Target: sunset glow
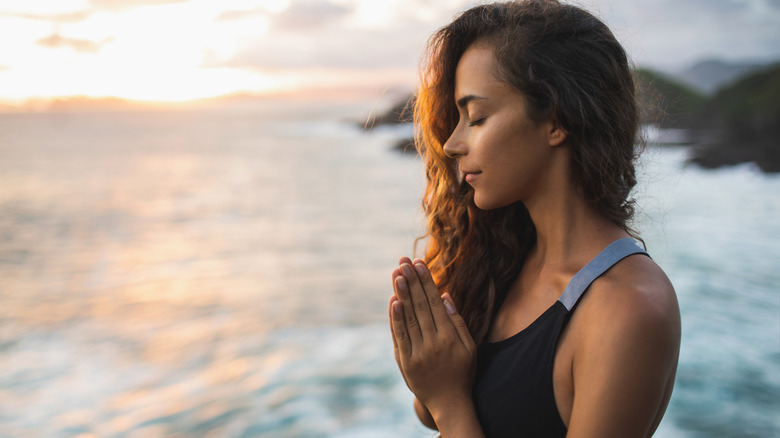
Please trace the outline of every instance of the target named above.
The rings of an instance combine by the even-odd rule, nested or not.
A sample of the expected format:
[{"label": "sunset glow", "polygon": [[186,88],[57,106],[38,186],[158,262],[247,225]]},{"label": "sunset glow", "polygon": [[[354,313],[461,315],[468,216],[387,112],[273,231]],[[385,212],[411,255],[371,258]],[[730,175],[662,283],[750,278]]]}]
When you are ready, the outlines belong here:
[{"label": "sunset glow", "polygon": [[256,19],[252,26],[242,25],[229,27],[215,20],[223,11],[220,2],[197,1],[96,12],[88,15],[69,17],[58,1],[52,1],[48,16],[51,22],[33,14],[40,14],[43,4],[33,13],[0,17],[0,39],[6,42],[3,52],[0,95],[5,101],[77,95],[96,97],[110,96],[136,100],[179,101],[244,91],[263,92],[279,86],[281,82],[264,73],[231,68],[204,68],[204,60],[229,58],[235,51],[237,42],[242,38],[259,36],[268,33],[268,24]]},{"label": "sunset glow", "polygon": [[[473,1],[461,0],[0,0],[0,105],[19,105],[32,99],[43,100],[79,96],[92,98],[111,97],[142,101],[173,102],[235,94],[280,94],[312,90],[413,88],[418,58],[428,36]],[[674,70],[704,58],[739,59],[768,59],[780,57],[780,6],[768,0],[713,0],[706,10],[695,8],[696,2],[662,0],[627,2],[615,0],[582,0],[582,4],[604,18],[638,63]],[[726,34],[720,31],[727,25],[733,32]],[[697,16],[696,21],[681,17]]]},{"label": "sunset glow", "polygon": [[[0,0],[0,102],[17,103],[27,100],[77,96],[97,98],[112,97],[134,100],[173,102],[239,93],[264,94],[327,86],[367,86],[380,80],[407,85],[413,83],[416,54],[410,50],[408,60],[397,65],[369,72],[367,66],[343,67],[325,60],[312,64],[307,61],[316,57],[316,31],[332,24],[344,29],[381,28],[387,25],[402,2],[393,0],[353,2],[346,1],[296,3],[287,1],[239,0],[160,0],[26,1]],[[435,8],[428,7],[428,16],[436,17]]]}]

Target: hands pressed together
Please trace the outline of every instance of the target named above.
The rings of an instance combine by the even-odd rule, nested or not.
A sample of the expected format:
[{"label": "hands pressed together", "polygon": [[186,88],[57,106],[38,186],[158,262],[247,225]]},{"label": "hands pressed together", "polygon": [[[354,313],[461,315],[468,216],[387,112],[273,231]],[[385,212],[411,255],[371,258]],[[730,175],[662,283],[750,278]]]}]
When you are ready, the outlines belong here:
[{"label": "hands pressed together", "polygon": [[476,347],[463,318],[457,312],[451,297],[447,294],[441,295],[426,265],[422,260],[404,257],[399,260],[399,267],[393,271],[392,278],[395,294],[389,301],[389,314],[396,361],[407,385],[417,398],[429,411],[443,435],[441,422],[461,416],[464,408],[473,415],[472,389],[475,367]]}]

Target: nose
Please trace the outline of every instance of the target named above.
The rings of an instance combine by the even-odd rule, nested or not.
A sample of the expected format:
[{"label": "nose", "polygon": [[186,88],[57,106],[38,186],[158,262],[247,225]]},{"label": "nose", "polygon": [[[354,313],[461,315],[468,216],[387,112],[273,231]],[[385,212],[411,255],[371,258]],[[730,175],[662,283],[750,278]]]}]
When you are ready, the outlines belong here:
[{"label": "nose", "polygon": [[445,155],[450,158],[458,158],[462,156],[467,154],[467,147],[465,142],[459,132],[460,131],[457,126],[456,128],[445,143],[443,149]]}]

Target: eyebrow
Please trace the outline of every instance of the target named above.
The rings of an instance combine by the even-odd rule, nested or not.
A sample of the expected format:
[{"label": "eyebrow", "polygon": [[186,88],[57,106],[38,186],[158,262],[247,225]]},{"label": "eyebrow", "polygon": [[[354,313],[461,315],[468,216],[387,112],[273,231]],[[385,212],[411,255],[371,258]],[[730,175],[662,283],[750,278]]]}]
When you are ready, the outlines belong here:
[{"label": "eyebrow", "polygon": [[465,108],[471,101],[480,100],[484,100],[488,98],[474,95],[468,95],[461,98],[456,101],[456,105],[460,108]]}]

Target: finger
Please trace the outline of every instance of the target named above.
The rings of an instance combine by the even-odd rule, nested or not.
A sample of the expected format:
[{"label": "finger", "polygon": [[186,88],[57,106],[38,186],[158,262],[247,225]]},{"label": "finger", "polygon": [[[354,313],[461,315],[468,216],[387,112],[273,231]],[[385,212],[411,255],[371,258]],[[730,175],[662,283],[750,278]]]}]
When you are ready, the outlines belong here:
[{"label": "finger", "polygon": [[393,342],[395,357],[400,366],[399,358],[398,353],[399,355],[398,344],[394,335],[393,326],[393,312],[392,308],[394,302],[397,302],[397,298],[394,294],[390,299],[388,306],[388,312],[389,324],[391,332],[391,337]]},{"label": "finger", "polygon": [[393,326],[394,325],[393,310],[393,304],[398,302],[397,298],[393,295],[390,299],[388,309],[389,324],[391,332],[391,336],[393,343],[394,355],[398,369],[399,368],[400,373],[406,382],[406,377],[404,374],[401,360],[400,351]]},{"label": "finger", "polygon": [[403,310],[402,315],[404,319],[407,334],[410,337],[409,342],[422,342],[422,334],[420,329],[418,320],[414,311],[408,283],[404,275],[401,274],[394,277],[394,281],[393,284],[396,296]]},{"label": "finger", "polygon": [[397,300],[391,300],[390,307],[391,321],[391,325],[393,333],[394,343],[397,347],[398,354],[396,357],[398,362],[399,368],[401,367],[402,357],[408,357],[411,355],[412,347],[411,341],[406,327],[402,304]]},{"label": "finger", "polygon": [[408,257],[407,257],[403,256],[405,257],[400,257],[399,262],[399,266],[405,263],[408,264],[412,265],[412,260]]},{"label": "finger", "polygon": [[452,323],[459,338],[466,349],[473,355],[476,351],[476,347],[470,332],[466,323],[462,316],[457,311],[453,299],[448,293],[444,293],[441,297],[448,314],[449,318]]},{"label": "finger", "polygon": [[[436,331],[436,326],[432,314],[428,298],[417,274],[415,270],[411,265],[405,263],[400,266],[404,278],[408,287],[409,293],[414,314],[416,317],[422,337],[431,336],[435,335]],[[407,315],[407,320],[409,319],[409,315]]]},{"label": "finger", "polygon": [[423,289],[425,293],[425,297],[428,303],[431,315],[432,315],[437,331],[450,327],[447,309],[445,309],[443,300],[431,274],[424,261],[417,259],[414,262],[414,267]]},{"label": "finger", "polygon": [[394,290],[394,294],[396,291],[396,285],[395,287],[397,277],[402,276],[402,274],[399,268],[397,268],[393,270],[392,275],[392,282]]}]

